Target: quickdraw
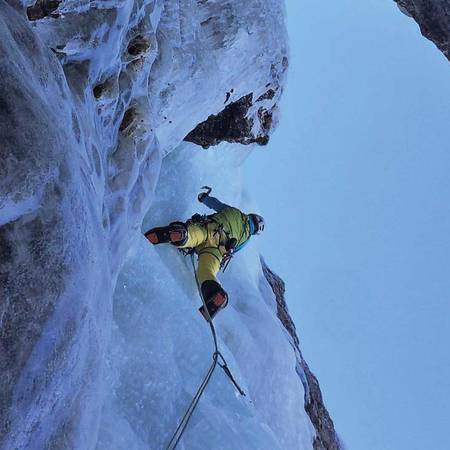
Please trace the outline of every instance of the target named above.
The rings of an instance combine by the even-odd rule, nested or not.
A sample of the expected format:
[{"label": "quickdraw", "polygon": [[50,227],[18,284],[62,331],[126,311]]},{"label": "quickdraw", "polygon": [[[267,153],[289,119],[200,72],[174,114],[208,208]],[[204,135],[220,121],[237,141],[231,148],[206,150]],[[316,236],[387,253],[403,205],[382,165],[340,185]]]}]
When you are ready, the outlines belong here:
[{"label": "quickdraw", "polygon": [[220,266],[220,270],[221,268],[222,272],[225,272],[230,262],[233,257],[233,253],[231,252],[227,252],[223,257]]}]

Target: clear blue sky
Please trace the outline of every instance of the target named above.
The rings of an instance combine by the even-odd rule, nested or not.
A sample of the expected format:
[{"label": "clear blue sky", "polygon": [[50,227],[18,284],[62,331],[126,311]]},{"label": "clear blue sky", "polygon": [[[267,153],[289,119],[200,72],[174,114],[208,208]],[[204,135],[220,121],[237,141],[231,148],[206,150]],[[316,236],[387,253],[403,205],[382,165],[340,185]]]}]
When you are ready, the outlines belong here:
[{"label": "clear blue sky", "polygon": [[432,44],[420,35],[417,25],[399,11],[393,1],[368,0],[319,3],[313,0],[287,0],[291,53],[289,78],[283,101],[281,122],[268,147],[255,150],[246,164],[248,184],[268,222],[262,245],[267,261],[286,280],[288,303],[298,327],[304,355],[319,379],[328,408],[349,450],[450,450],[450,439],[447,429],[450,421],[450,64]]}]

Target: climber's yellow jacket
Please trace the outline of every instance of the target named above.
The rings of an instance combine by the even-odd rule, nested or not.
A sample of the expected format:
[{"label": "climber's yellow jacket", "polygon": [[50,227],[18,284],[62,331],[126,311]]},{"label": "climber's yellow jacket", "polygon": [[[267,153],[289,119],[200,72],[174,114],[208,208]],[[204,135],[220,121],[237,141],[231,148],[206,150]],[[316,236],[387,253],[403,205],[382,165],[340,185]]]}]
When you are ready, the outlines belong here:
[{"label": "climber's yellow jacket", "polygon": [[250,237],[251,233],[249,217],[238,209],[221,203],[212,203],[210,201],[204,203],[220,212],[207,216],[206,220],[200,221],[189,220],[186,224],[188,233],[188,239],[180,248],[193,248],[199,257],[197,274],[200,284],[207,280],[212,280],[216,281],[216,275],[220,269],[220,265],[227,251],[226,247],[228,242],[232,239],[236,239],[234,253],[243,247]]}]

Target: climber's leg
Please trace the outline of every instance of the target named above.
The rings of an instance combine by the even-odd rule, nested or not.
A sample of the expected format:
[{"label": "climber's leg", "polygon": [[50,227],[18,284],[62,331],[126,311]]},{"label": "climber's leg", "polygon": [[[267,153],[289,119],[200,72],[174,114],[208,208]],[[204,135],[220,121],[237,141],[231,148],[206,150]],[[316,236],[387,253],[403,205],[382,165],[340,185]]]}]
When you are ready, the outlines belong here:
[{"label": "climber's leg", "polygon": [[171,243],[177,246],[183,245],[187,240],[187,234],[188,234],[186,226],[183,222],[174,222],[169,225],[164,227],[159,227],[153,228],[149,230],[145,233],[145,237],[153,244]]},{"label": "climber's leg", "polygon": [[194,248],[204,244],[208,237],[208,232],[206,226],[202,224],[194,223],[188,221],[187,223],[179,222],[174,222],[167,226],[163,227],[152,228],[145,233],[145,235],[152,244],[171,243],[180,248]]},{"label": "climber's leg", "polygon": [[188,221],[186,226],[187,228],[187,238],[185,242],[178,246],[181,248],[195,248],[205,243],[208,237],[208,233],[207,229],[205,225]]},{"label": "climber's leg", "polygon": [[[216,276],[220,268],[221,255],[219,251],[213,248],[207,249],[208,248],[202,250],[199,256],[197,275],[203,298],[205,301],[211,319],[216,315],[219,310],[225,308],[228,302],[228,296],[227,294],[218,282]],[[208,316],[203,305],[199,310],[207,321],[208,320]]]}]

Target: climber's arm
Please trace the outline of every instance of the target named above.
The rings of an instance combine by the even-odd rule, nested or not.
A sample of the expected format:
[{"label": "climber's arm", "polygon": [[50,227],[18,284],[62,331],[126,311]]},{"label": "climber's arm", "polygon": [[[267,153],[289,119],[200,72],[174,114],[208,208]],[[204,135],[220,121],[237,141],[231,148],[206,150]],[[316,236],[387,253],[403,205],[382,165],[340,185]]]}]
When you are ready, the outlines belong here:
[{"label": "climber's arm", "polygon": [[216,198],[205,193],[201,193],[200,195],[199,193],[198,199],[201,203],[205,204],[208,208],[213,209],[217,212],[222,212],[225,208],[229,208],[230,206],[222,202]]}]

